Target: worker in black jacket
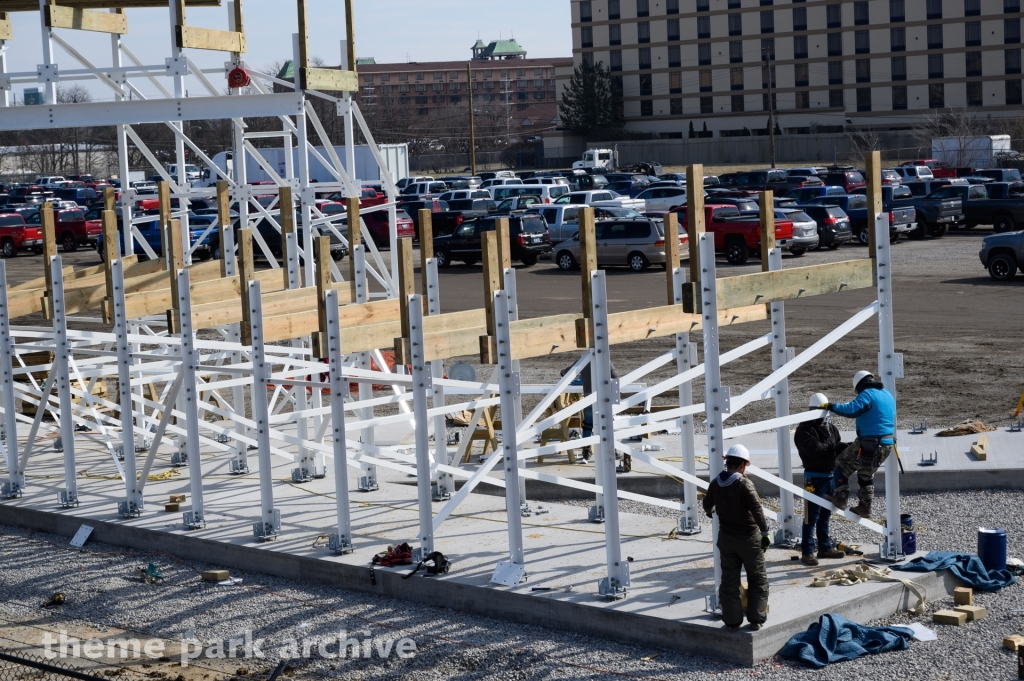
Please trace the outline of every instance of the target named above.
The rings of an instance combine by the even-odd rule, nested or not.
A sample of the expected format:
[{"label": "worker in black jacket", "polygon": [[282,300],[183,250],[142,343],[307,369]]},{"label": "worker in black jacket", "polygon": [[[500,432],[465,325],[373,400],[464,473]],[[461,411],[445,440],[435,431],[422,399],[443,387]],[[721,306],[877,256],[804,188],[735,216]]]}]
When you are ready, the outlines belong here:
[{"label": "worker in black jacket", "polygon": [[[824,418],[802,422],[796,429],[794,439],[804,470],[803,476],[806,490],[821,497],[832,494],[834,483],[833,473],[837,458],[845,446],[841,441],[839,430]],[[809,566],[818,566],[818,558],[844,558],[846,553],[833,548],[829,534],[829,527],[831,511],[805,500],[804,520],[802,530],[802,550],[801,562]],[[809,399],[809,410],[821,410],[828,402],[828,397],[818,392]],[[815,534],[817,538],[817,553],[815,553]]]},{"label": "worker in black jacket", "polygon": [[753,484],[744,474],[750,462],[750,454],[744,445],[733,445],[726,453],[724,470],[711,481],[702,502],[705,513],[710,516],[717,513],[719,528],[717,543],[722,571],[719,598],[723,621],[730,631],[738,630],[743,620],[741,597],[741,568],[745,570],[748,582],[748,600],[746,616],[752,630],[759,630],[766,620],[767,614],[769,584],[765,561],[765,553],[770,545],[769,530],[759,497]]}]

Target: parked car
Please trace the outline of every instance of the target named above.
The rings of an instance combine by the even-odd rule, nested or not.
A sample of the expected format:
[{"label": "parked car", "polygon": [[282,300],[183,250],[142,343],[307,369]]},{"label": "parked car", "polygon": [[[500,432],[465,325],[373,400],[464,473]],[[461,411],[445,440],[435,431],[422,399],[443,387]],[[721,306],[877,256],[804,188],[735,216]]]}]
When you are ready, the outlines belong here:
[{"label": "parked car", "polygon": [[895,172],[900,175],[902,182],[918,180],[926,180],[935,179],[931,169],[925,165],[902,165],[892,169]]},{"label": "parked car", "polygon": [[901,166],[924,166],[930,169],[934,178],[940,178],[942,177],[953,178],[957,177],[957,170],[954,168],[950,168],[944,163],[936,159],[920,159],[903,162]]},{"label": "parked car", "polygon": [[523,195],[502,200],[491,212],[494,214],[506,214],[515,211],[522,211],[537,205],[544,205],[540,197],[532,195]]},{"label": "parked car", "polygon": [[438,197],[439,200],[446,201],[473,199],[492,199],[489,191],[473,189],[474,190],[458,190],[445,192]]},{"label": "parked car", "polygon": [[788,250],[793,256],[798,257],[803,255],[809,250],[818,248],[819,243],[818,226],[816,221],[799,208],[776,208],[774,212],[775,221],[786,220],[793,222],[792,232],[793,237]]},{"label": "parked car", "polygon": [[969,182],[964,178],[937,178],[935,179],[923,180],[904,182],[903,186],[908,187],[914,197],[922,197],[927,196],[938,189],[953,184],[977,184]]},{"label": "parked car", "polygon": [[983,169],[974,171],[974,175],[988,178],[992,181],[999,182],[1019,182],[1023,180],[1019,169],[1013,168],[1007,169]]},{"label": "parked car", "polygon": [[[636,218],[625,220],[610,220],[600,221],[595,224],[596,259],[598,267],[625,266],[635,272],[645,271],[651,264],[666,266],[665,239],[663,221],[649,218]],[[557,266],[564,271],[578,269],[580,259],[580,245],[578,232],[559,245],[554,257]],[[679,235],[680,253],[685,253],[686,233]]]},{"label": "parked car", "polygon": [[37,254],[43,253],[43,245],[41,229],[37,226],[27,225],[21,215],[17,213],[1,213],[0,218],[0,250],[5,258],[15,257],[20,251],[30,249]]},{"label": "parked car", "polygon": [[396,188],[400,191],[404,190],[409,184],[429,182],[433,182],[434,178],[430,176],[410,176],[412,177],[401,178],[396,184]]},{"label": "parked car", "polygon": [[541,215],[547,224],[552,244],[556,245],[572,237],[579,229],[578,218],[579,207],[575,206],[558,205],[534,207],[527,210],[527,214],[534,214]]},{"label": "parked car", "polygon": [[635,198],[640,194],[644,192],[648,189],[650,182],[645,181],[623,180],[619,180],[610,182],[606,189],[614,191],[621,195]]},{"label": "parked car", "polygon": [[665,186],[667,187],[655,187],[647,189],[635,197],[644,201],[646,210],[651,211],[668,211],[686,204],[687,196],[687,190],[685,186],[677,187]]},{"label": "parked car", "polygon": [[738,189],[757,192],[770,190],[779,195],[783,195],[795,188],[806,186],[819,186],[824,183],[816,176],[789,176],[784,169],[769,169],[738,173],[727,183],[723,180],[723,184],[727,184]]},{"label": "parked car", "polygon": [[803,205],[801,210],[816,221],[819,247],[826,247],[832,250],[838,249],[842,244],[853,240],[853,234],[849,217],[839,206]]},{"label": "parked car", "polygon": [[759,219],[760,213],[759,204],[752,198],[739,198],[724,196],[715,196],[709,199],[706,203],[713,203],[719,205],[731,205],[736,207],[741,217]]},{"label": "parked car", "polygon": [[845,192],[849,193],[858,188],[866,186],[865,178],[860,172],[852,169],[842,170],[830,171],[821,178],[825,185],[842,187]]},{"label": "parked car", "polygon": [[63,182],[66,178],[63,176],[43,176],[38,178],[37,178],[33,184],[49,188],[55,185],[59,182]]},{"label": "parked car", "polygon": [[929,198],[939,199],[944,198],[959,198],[965,215],[964,226],[969,229],[979,225],[992,225],[995,232],[1014,231],[1024,226],[1024,198],[1004,198],[996,199],[990,198],[985,185],[949,185],[933,193]]},{"label": "parked car", "polygon": [[[863,245],[868,245],[870,237],[868,218],[868,203],[866,195],[856,194],[850,195],[822,197],[808,202],[811,204],[839,206],[849,216],[854,236]],[[895,187],[883,187],[883,210],[889,212],[889,234],[890,242],[894,242],[898,239],[900,234],[909,233],[917,226],[915,209],[911,206],[905,205],[894,205],[892,195]]]},{"label": "parked car", "polygon": [[553,203],[559,198],[569,194],[569,186],[559,184],[555,185],[523,184],[518,185],[494,186],[489,189],[494,200],[499,202],[509,198],[529,195],[539,197],[542,203],[547,204]]},{"label": "parked car", "polygon": [[442,182],[423,182],[411,183],[401,190],[402,197],[429,197],[442,194],[447,191],[447,185]]},{"label": "parked car", "polygon": [[[950,227],[957,228],[965,219],[962,203],[959,199],[943,195],[933,197],[932,194],[922,195],[915,194],[915,190],[920,190],[920,185],[936,184],[935,192],[949,186],[952,181],[947,178],[937,180],[914,182],[891,188],[892,205],[914,208],[917,225],[907,236],[912,239],[921,239],[928,235],[938,239],[946,234]],[[883,188],[883,203],[886,199],[886,188]]]},{"label": "parked car", "polygon": [[[482,232],[494,231],[496,218],[488,217],[462,223],[453,234],[434,237],[434,253],[439,267],[449,267],[453,261],[459,260],[468,265],[476,264],[482,257]],[[551,251],[550,235],[542,217],[537,215],[524,215],[509,217],[510,255],[512,260],[520,261],[526,266],[535,265],[540,256]]]},{"label": "parked car", "polygon": [[572,192],[556,199],[553,203],[557,205],[566,204],[600,206],[608,206],[632,208],[640,212],[646,209],[646,203],[641,199],[636,199],[621,196],[609,190],[600,190],[598,191],[590,191]]},{"label": "parked car", "polygon": [[790,168],[786,169],[787,175],[793,177],[802,177],[823,175],[827,173],[828,169],[825,167],[805,167],[801,168]]},{"label": "parked car", "polygon": [[687,178],[686,173],[667,173],[659,176],[659,180],[670,181],[675,181],[685,183]]},{"label": "parked car", "polygon": [[[193,253],[197,260],[207,260],[213,257],[219,257],[219,231],[215,228],[207,232],[207,228],[217,220],[217,215],[201,215],[189,214],[190,245],[200,244]],[[134,225],[145,241],[158,257],[162,256],[162,239],[158,211],[146,211],[154,218]],[[137,234],[133,239],[133,252],[139,255],[140,259],[145,260],[147,256]],[[96,249],[101,259],[105,258],[104,245],[104,235],[101,231],[96,240]],[[123,225],[119,219],[118,228],[120,253],[125,254]],[[255,252],[262,253],[257,246]]]},{"label": "parked car", "polygon": [[494,187],[498,187],[508,185],[522,185],[523,181],[513,176],[511,177],[496,177],[483,180],[479,188],[488,190]]},{"label": "parked car", "polygon": [[999,281],[1008,281],[1015,277],[1018,269],[1024,267],[1024,230],[1010,233],[1006,233],[988,236],[983,239],[979,256],[982,266],[988,270],[992,279]]},{"label": "parked car", "polygon": [[[88,228],[84,212],[78,205],[73,208],[54,209],[54,217],[56,242],[61,245],[63,252],[74,252],[81,246],[95,244],[99,234],[103,229]],[[25,216],[26,223],[32,225],[41,225],[41,215],[38,209]]]},{"label": "parked car", "polygon": [[895,171],[891,169],[883,169],[880,174],[882,183],[890,185],[902,183],[902,177]]},{"label": "parked car", "polygon": [[[706,204],[705,209],[705,222],[706,230],[714,234],[715,246],[716,251],[724,254],[729,264],[740,265],[746,263],[752,253],[760,254],[760,220],[741,217],[738,210],[735,206],[719,204]],[[793,237],[791,220],[777,220],[775,224],[776,246],[787,250]],[[680,228],[688,231],[687,208],[680,212]]]},{"label": "parked car", "polygon": [[815,187],[804,187],[792,190],[784,195],[784,198],[790,198],[796,201],[797,204],[806,204],[809,200],[823,196],[836,195],[841,195],[846,193],[842,187],[826,185]]},{"label": "parked car", "polygon": [[[360,215],[365,229],[361,232],[364,242],[368,236],[374,243],[378,250],[390,247],[390,230],[388,210],[378,210]],[[413,220],[405,210],[399,208],[396,212],[396,230],[397,238],[415,238],[416,230]],[[348,240],[348,221],[345,217],[341,222],[339,230]],[[321,230],[325,235],[328,230]]]}]

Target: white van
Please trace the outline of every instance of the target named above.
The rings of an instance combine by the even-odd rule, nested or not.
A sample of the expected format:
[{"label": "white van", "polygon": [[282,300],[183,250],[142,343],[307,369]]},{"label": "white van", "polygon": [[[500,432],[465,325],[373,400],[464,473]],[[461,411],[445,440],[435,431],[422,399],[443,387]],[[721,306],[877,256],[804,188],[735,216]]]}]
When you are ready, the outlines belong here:
[{"label": "white van", "polygon": [[515,185],[522,185],[523,181],[517,178],[494,178],[483,181],[479,188],[482,189],[489,189],[496,186]]},{"label": "white van", "polygon": [[567,185],[548,185],[522,184],[518,185],[495,186],[489,189],[494,200],[499,203],[505,199],[528,195],[537,196],[542,204],[551,204],[556,199],[571,192]]},{"label": "white van", "polygon": [[429,176],[410,176],[412,177],[401,178],[396,184],[397,189],[402,190],[411,183],[433,182],[436,178]]},{"label": "white van", "polygon": [[568,186],[568,179],[564,177],[535,177],[524,180],[524,184],[558,185],[564,185]]},{"label": "white van", "polygon": [[903,182],[922,180],[930,180],[934,179],[932,171],[928,166],[899,166],[891,169],[891,170],[899,174]]},{"label": "white van", "polygon": [[429,181],[429,182],[408,183],[401,191],[401,195],[406,196],[416,195],[421,196],[430,196],[434,194],[443,194],[447,189],[447,185],[442,182]]}]

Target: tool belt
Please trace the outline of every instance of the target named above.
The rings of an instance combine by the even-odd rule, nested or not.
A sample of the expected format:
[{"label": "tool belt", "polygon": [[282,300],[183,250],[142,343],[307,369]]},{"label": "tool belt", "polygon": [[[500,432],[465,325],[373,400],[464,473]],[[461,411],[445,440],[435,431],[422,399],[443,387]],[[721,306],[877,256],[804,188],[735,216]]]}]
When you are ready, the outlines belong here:
[{"label": "tool belt", "polygon": [[894,437],[893,433],[888,435],[870,436],[861,436],[857,438],[860,444],[857,458],[858,462],[858,467],[871,467],[876,468],[880,466],[882,458],[880,452],[882,445],[882,439]]}]

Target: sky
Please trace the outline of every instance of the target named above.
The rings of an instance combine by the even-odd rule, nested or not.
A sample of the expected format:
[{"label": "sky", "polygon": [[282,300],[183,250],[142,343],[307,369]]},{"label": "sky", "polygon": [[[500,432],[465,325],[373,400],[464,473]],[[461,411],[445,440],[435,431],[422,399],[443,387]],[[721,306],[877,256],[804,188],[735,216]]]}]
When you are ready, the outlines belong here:
[{"label": "sky", "polygon": [[[378,63],[469,59],[471,46],[479,36],[485,43],[500,38],[515,37],[531,57],[571,57],[570,3],[566,0],[511,0],[497,3],[493,0],[356,0],[355,19],[358,57],[374,57]],[[247,64],[257,69],[292,58],[291,35],[298,30],[294,3],[287,0],[246,0]],[[127,9],[129,32],[123,41],[146,65],[161,64],[170,53],[169,11],[165,9]],[[340,43],[345,34],[342,0],[308,0],[310,53],[332,66],[340,63]],[[40,20],[38,11],[13,14],[14,39],[8,43],[8,72],[34,72],[42,59]],[[58,29],[57,33],[97,67],[111,64],[110,37],[105,34]],[[217,8],[190,8],[187,14],[188,25],[227,29],[227,5]],[[223,66],[227,53],[190,50],[190,57],[203,68]],[[54,57],[64,71],[81,67],[56,44]],[[95,99],[111,99],[110,90],[101,84],[87,84]],[[14,87],[20,101],[25,85],[18,84]]]}]

